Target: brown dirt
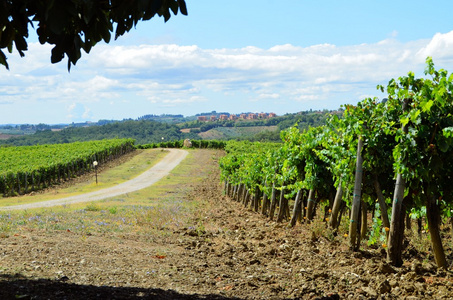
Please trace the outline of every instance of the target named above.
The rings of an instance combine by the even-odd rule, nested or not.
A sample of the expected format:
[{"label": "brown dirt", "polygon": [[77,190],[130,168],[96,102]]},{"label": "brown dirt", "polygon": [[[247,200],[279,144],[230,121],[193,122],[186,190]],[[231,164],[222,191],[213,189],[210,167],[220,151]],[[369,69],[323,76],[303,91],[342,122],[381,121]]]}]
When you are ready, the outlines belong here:
[{"label": "brown dirt", "polygon": [[419,261],[413,258],[410,247],[405,252],[406,263],[400,268],[390,267],[385,261],[385,253],[378,249],[368,249],[358,252],[350,251],[341,237],[326,237],[317,230],[324,224],[298,225],[292,229],[267,219],[222,196],[218,170],[212,157],[216,152],[201,150],[197,155],[198,163],[211,171],[205,173],[206,179],[189,185],[191,189],[184,191],[184,201],[200,200],[202,208],[192,216],[194,226],[181,228],[163,229],[146,235],[113,233],[95,234],[84,238],[79,234],[62,230],[48,231],[35,230],[0,239],[0,299],[252,299],[451,299],[453,295],[453,278],[450,271],[438,271],[430,259]]},{"label": "brown dirt", "polygon": [[179,130],[181,131],[179,132],[186,133],[190,133],[191,129],[200,129],[198,128],[184,128]]},{"label": "brown dirt", "polygon": [[9,137],[13,137],[16,135],[12,135],[0,133],[0,140],[5,140],[11,138]]}]

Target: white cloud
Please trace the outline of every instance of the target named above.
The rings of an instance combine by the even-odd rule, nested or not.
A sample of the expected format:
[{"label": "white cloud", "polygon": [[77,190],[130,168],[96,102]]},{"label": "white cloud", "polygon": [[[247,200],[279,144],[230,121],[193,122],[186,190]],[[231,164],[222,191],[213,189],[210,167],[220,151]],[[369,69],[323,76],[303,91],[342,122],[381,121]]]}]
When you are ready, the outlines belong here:
[{"label": "white cloud", "polygon": [[453,45],[453,30],[451,32],[443,34],[439,33],[435,34],[434,36],[428,44],[417,52],[417,56],[421,58],[425,58],[428,56],[430,56],[442,59],[449,59],[453,58],[453,51],[452,53]]},{"label": "white cloud", "polygon": [[[418,45],[405,45],[393,40],[387,40],[376,44],[366,44],[344,47],[337,47],[329,44],[317,45],[305,48],[288,45],[275,46],[269,49],[262,49],[254,47],[249,47],[237,49],[202,49],[196,46],[158,45],[160,46],[146,45],[127,47],[106,47],[91,58],[97,66],[106,70],[106,74],[112,77],[129,74],[132,79],[137,77],[158,82],[186,83],[203,82],[231,91],[231,84],[240,89],[246,87],[247,91],[254,86],[259,89],[263,85],[281,84],[285,85],[291,82],[304,82],[312,84],[317,84],[340,81],[377,81],[388,79],[390,74],[401,75],[406,73],[413,67],[423,63],[425,58],[416,58],[416,54],[421,48],[412,47]],[[241,87],[238,83],[246,83]],[[402,67],[406,69],[401,74]]]},{"label": "white cloud", "polygon": [[[174,107],[173,111],[162,111],[168,113],[179,113],[187,107],[193,107],[198,112],[227,106],[219,101],[226,101],[237,110],[249,110],[247,103],[262,101],[270,105],[272,99],[287,103],[271,110],[283,113],[296,110],[324,108],[328,106],[334,110],[342,104],[360,101],[364,95],[382,96],[375,88],[377,84],[386,84],[390,79],[404,75],[411,70],[422,77],[426,56],[432,56],[437,68],[453,69],[453,31],[445,34],[438,33],[431,39],[402,43],[395,39],[396,34],[391,34],[391,38],[376,43],[345,46],[324,44],[302,47],[286,44],[264,49],[252,46],[233,49],[203,49],[197,46],[159,45],[119,46],[97,45],[89,55],[84,55],[78,64],[68,74],[65,63],[50,65],[50,47],[32,44],[24,60],[11,55],[11,72],[1,70],[0,95],[2,107],[33,102],[46,103],[65,103],[71,111],[60,113],[68,118],[80,117],[105,118],[98,109],[93,108],[94,103],[104,103],[112,107],[127,101],[131,106],[139,100],[150,105],[150,113],[154,113],[152,107]],[[8,116],[7,109],[1,109],[0,120]],[[123,110],[124,117],[130,117]],[[80,106],[71,107],[75,103]]]},{"label": "white cloud", "polygon": [[276,99],[280,98],[280,95],[277,93],[261,93],[263,94],[259,94],[258,97],[260,99]]},{"label": "white cloud", "polygon": [[60,93],[66,98],[70,97],[75,94],[79,95],[78,101],[88,103],[97,102],[103,99],[111,99],[120,97],[120,92],[117,90],[122,88],[122,86],[118,80],[114,80],[101,76],[97,75],[92,78],[87,80],[75,81],[71,81],[65,82],[60,86],[61,90]]},{"label": "white cloud", "polygon": [[162,103],[167,104],[180,104],[189,103],[200,102],[204,102],[207,100],[203,97],[196,96],[192,96],[187,98],[169,99],[166,99],[162,101]]},{"label": "white cloud", "polygon": [[67,110],[68,114],[67,113],[67,118],[74,122],[83,122],[81,121],[91,120],[92,114],[90,109],[84,105],[80,103],[72,103],[68,106]]}]

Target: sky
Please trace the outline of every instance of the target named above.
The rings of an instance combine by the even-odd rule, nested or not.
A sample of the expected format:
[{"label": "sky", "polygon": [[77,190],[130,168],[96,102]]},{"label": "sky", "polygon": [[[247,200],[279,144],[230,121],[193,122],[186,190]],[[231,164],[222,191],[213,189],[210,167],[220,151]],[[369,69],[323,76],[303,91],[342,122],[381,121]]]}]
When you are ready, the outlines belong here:
[{"label": "sky", "polygon": [[28,40],[29,48],[22,59],[16,51],[7,54],[10,71],[0,66],[0,124],[53,124],[130,118],[134,119],[147,114],[181,114],[188,116],[211,111],[235,113],[248,112],[273,112],[279,115],[309,110],[335,110],[346,104],[354,104],[368,97],[386,98],[385,94],[375,89],[378,84],[386,85],[391,79],[406,75],[410,71],[423,78],[426,57],[431,56],[437,68],[453,71],[453,0],[428,1],[300,0],[186,0],[188,15],[173,15],[167,23],[157,17],[139,24],[127,34],[108,44],[99,43],[68,72],[66,59],[57,65],[50,62],[51,45],[40,45],[33,33]]}]

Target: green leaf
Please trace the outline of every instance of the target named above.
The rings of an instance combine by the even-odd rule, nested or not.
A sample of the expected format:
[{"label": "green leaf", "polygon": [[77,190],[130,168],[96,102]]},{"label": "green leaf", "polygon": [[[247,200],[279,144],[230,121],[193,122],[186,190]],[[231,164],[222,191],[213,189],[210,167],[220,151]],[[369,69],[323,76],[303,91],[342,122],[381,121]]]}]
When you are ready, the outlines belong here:
[{"label": "green leaf", "polygon": [[183,0],[178,0],[179,5],[181,13],[184,15],[188,15],[187,7],[185,1]]},{"label": "green leaf", "polygon": [[65,30],[69,30],[67,28],[70,23],[72,19],[64,5],[66,5],[57,1],[50,11],[48,17],[46,21],[47,27],[51,32],[56,34],[58,35],[62,34]]},{"label": "green leaf", "polygon": [[178,2],[174,1],[173,0],[170,4],[170,8],[175,16],[176,15],[177,15],[179,7]]},{"label": "green leaf", "polygon": [[443,132],[444,137],[449,138],[453,137],[453,127],[448,127],[444,128],[442,132]]},{"label": "green leaf", "polygon": [[14,38],[14,28],[11,26],[7,26],[3,29],[0,41],[0,48],[5,48],[6,46],[11,54],[11,50],[8,49],[12,49],[12,42]]},{"label": "green leaf", "polygon": [[411,122],[415,123],[413,124],[418,124],[420,123],[420,119],[419,116],[421,112],[417,109],[418,110],[412,110],[410,113],[410,118]]},{"label": "green leaf", "polygon": [[421,105],[423,112],[425,112],[430,111],[430,110],[434,103],[433,100],[430,100],[426,102]]},{"label": "green leaf", "polygon": [[51,53],[51,63],[56,63],[61,61],[64,57],[64,49],[62,49],[62,47],[55,46],[52,50]]},{"label": "green leaf", "polygon": [[437,147],[438,145],[439,150],[445,153],[449,149],[449,145],[446,140],[442,138],[443,139],[440,139],[437,143]]},{"label": "green leaf", "polygon": [[401,124],[404,126],[406,126],[409,122],[409,118],[407,117],[402,117],[400,120]]},{"label": "green leaf", "polygon": [[434,64],[432,58],[433,57],[428,57],[426,58],[426,62],[425,75],[431,74],[430,75],[434,74],[435,69],[434,68]]},{"label": "green leaf", "polygon": [[1,49],[0,52],[0,64],[4,65],[5,66],[8,71],[9,69],[9,65],[8,67],[7,59],[5,55]]}]

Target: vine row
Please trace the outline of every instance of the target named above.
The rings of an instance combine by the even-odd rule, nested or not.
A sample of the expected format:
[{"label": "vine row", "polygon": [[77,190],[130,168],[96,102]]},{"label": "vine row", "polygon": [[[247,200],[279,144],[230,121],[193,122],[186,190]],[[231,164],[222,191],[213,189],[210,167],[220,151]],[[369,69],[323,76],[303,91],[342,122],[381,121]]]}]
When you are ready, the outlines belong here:
[{"label": "vine row", "polygon": [[0,147],[0,193],[4,196],[13,196],[19,194],[23,194],[39,190],[83,174],[92,170],[94,160],[101,164],[116,158],[135,149],[133,139],[113,139],[107,140],[61,144],[9,147]]},{"label": "vine row", "polygon": [[376,98],[367,98],[355,105],[344,105],[342,118],[332,115],[324,126],[313,128],[300,132],[296,126],[281,132],[282,144],[272,145],[253,143],[230,142],[225,146],[226,156],[219,161],[226,192],[232,198],[280,222],[288,222],[291,227],[298,222],[311,222],[319,206],[324,208],[324,219],[334,229],[338,228],[342,217],[348,210],[349,243],[352,250],[358,250],[363,239],[371,234],[367,230],[367,213],[372,212],[374,222],[380,227],[377,231],[387,248],[387,260],[395,266],[402,265],[402,253],[405,225],[409,226],[408,218],[426,218],[435,260],[439,267],[447,266],[439,228],[441,218],[450,218],[453,210],[453,188],[451,184],[453,167],[453,75],[442,69],[436,70],[430,57],[426,62],[425,78],[416,78],[412,72],[397,79],[391,79],[386,87],[378,86],[379,90],[388,94],[381,102]]}]

